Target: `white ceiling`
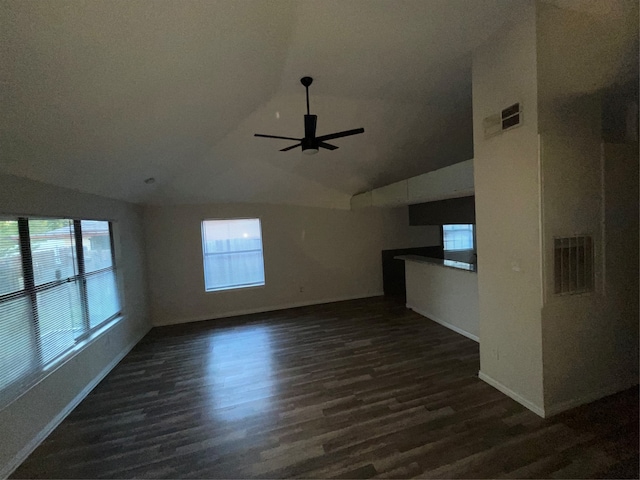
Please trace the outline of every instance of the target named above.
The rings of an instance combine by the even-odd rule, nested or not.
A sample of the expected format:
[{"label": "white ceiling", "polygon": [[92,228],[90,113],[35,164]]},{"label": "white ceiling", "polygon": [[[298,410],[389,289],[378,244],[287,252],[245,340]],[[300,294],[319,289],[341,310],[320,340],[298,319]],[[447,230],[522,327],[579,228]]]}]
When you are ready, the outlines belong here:
[{"label": "white ceiling", "polygon": [[[0,83],[2,102],[0,171],[57,185],[139,203],[263,202],[345,207],[350,195],[472,157],[470,52],[517,12],[515,0],[452,0],[194,1],[131,0],[117,1],[3,1],[0,6],[3,55]],[[277,151],[291,142],[252,137],[254,132],[297,137],[303,135],[304,91],[298,80],[303,75],[312,75],[311,112],[318,115],[318,135],[363,126],[365,134],[333,141],[340,149],[307,157],[297,149],[286,153]],[[143,182],[148,176],[157,179],[151,186]]]}]

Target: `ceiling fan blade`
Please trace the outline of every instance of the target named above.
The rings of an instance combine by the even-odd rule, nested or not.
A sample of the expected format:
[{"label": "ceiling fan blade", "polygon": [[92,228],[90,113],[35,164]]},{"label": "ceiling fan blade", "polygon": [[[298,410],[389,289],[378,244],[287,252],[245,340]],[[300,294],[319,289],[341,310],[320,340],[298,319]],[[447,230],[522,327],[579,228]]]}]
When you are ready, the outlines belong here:
[{"label": "ceiling fan blade", "polygon": [[262,134],[254,134],[254,136],[259,137],[269,138],[282,139],[298,141],[302,140],[299,138],[294,138],[290,137],[278,136]]},{"label": "ceiling fan blade", "polygon": [[316,138],[316,140],[321,142],[325,140],[329,140],[358,134],[364,133],[364,128],[359,128],[357,129],[349,130],[321,136]]},{"label": "ceiling fan blade", "polygon": [[317,115],[312,115],[308,114],[304,116],[305,138],[314,138],[315,136],[317,121]]},{"label": "ceiling fan blade", "polygon": [[301,143],[299,143],[292,146],[290,146],[280,150],[282,152],[291,150],[297,147],[301,146]]},{"label": "ceiling fan blade", "polygon": [[330,150],[334,150],[339,148],[339,147],[323,142],[319,142],[318,145],[319,147],[324,148]]}]

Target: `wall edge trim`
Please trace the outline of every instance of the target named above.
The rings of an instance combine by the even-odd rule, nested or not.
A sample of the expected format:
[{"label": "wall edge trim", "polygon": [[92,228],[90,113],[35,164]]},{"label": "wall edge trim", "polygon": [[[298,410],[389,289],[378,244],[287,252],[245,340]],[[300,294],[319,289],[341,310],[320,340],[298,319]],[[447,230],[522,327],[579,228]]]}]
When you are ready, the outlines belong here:
[{"label": "wall edge trim", "polygon": [[100,371],[98,375],[93,379],[38,433],[5,465],[0,468],[0,479],[7,479],[27,458],[62,422],[86,397],[115,367],[142,339],[152,328],[149,324],[135,339],[122,349],[120,353]]},{"label": "wall edge trim", "polygon": [[546,415],[545,410],[504,385],[483,372],[479,371],[477,377],[519,403],[539,416],[545,419]]},{"label": "wall edge trim", "polygon": [[479,337],[464,330],[448,322],[438,318],[429,313],[424,310],[414,307],[407,303],[406,307],[434,322],[439,324],[474,341],[479,343]]},{"label": "wall edge trim", "polygon": [[307,306],[319,305],[329,303],[352,300],[376,297],[385,295],[381,290],[373,293],[350,296],[346,296],[315,300],[300,302],[296,302],[256,308],[252,309],[236,310],[217,314],[183,318],[167,323],[160,323],[152,322],[153,327],[159,327],[219,319],[223,318],[232,317],[257,313],[263,313]]}]

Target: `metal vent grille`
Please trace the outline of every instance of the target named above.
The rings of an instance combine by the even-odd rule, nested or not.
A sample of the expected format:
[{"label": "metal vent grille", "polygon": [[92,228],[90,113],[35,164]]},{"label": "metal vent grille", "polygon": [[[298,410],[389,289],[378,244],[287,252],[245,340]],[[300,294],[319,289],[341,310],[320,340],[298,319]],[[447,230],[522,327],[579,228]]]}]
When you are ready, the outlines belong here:
[{"label": "metal vent grille", "polygon": [[594,283],[594,253],[592,236],[586,235],[577,235],[570,237],[554,238],[554,293],[560,295],[568,295],[584,293],[593,291]]},{"label": "metal vent grille", "polygon": [[506,131],[521,125],[522,121],[522,109],[520,103],[516,103],[504,109],[498,114],[491,115],[483,119],[483,124],[484,138],[487,139],[501,134]]},{"label": "metal vent grille", "polygon": [[502,110],[501,115],[501,123],[502,131],[508,130],[516,127],[520,125],[521,121],[521,111],[520,104],[516,103]]}]

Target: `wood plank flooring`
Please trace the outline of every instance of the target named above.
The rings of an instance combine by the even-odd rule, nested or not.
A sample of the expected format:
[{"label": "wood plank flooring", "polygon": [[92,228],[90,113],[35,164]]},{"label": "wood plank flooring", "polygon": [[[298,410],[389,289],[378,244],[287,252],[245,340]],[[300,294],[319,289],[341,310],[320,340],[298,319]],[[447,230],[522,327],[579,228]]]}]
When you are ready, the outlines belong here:
[{"label": "wood plank flooring", "polygon": [[636,388],[546,420],[540,418],[477,378],[479,367],[478,344],[404,308],[402,304],[388,299],[374,298],[170,327],[154,328],[14,473],[11,478],[407,478],[638,478],[638,392]]}]

